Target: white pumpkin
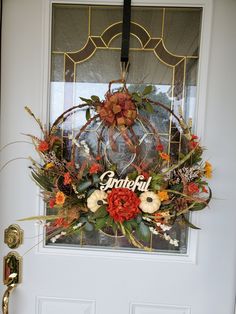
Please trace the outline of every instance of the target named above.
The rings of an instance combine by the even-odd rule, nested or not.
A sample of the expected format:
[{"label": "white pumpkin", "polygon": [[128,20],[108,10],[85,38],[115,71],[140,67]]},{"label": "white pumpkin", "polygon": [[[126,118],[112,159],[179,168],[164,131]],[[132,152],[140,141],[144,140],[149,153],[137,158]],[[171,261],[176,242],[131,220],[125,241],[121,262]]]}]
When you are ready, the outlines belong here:
[{"label": "white pumpkin", "polygon": [[100,206],[106,203],[106,201],[105,201],[107,198],[107,193],[103,192],[105,191],[98,190],[96,190],[88,197],[87,202],[87,206],[92,212],[96,212]]},{"label": "white pumpkin", "polygon": [[139,206],[140,208],[143,212],[151,214],[155,212],[160,208],[161,202],[159,196],[153,192],[149,191],[141,194],[140,197],[141,202]]}]

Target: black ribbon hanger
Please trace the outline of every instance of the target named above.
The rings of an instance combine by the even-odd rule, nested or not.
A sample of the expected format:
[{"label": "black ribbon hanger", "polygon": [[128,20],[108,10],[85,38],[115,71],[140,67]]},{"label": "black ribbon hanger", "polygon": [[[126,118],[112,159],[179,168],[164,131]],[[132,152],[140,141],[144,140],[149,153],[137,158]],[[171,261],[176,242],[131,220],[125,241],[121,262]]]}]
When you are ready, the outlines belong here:
[{"label": "black ribbon hanger", "polygon": [[131,15],[131,0],[124,0],[123,9],[123,16],[122,35],[122,39],[121,56],[121,60],[120,58],[121,64],[122,78],[125,79],[125,77],[128,71],[129,67],[129,53],[130,39],[130,35]]}]

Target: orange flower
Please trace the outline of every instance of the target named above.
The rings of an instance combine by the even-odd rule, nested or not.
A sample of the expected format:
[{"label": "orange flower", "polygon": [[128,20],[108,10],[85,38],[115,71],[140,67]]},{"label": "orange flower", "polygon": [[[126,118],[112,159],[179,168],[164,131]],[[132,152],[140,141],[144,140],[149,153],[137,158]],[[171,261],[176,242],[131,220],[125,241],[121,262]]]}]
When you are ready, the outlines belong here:
[{"label": "orange flower", "polygon": [[57,227],[63,227],[65,228],[69,226],[69,223],[63,218],[57,218],[54,222],[54,226]]},{"label": "orange flower", "polygon": [[64,185],[68,185],[71,184],[72,180],[69,172],[68,172],[64,174],[64,183],[63,181]]},{"label": "orange flower", "polygon": [[205,171],[205,177],[209,179],[212,178],[212,165],[207,161],[206,160],[204,169]]},{"label": "orange flower", "polygon": [[63,192],[59,191],[58,193],[57,191],[56,198],[56,204],[59,205],[63,205],[65,201],[65,197],[66,198]]},{"label": "orange flower", "polygon": [[95,163],[90,167],[89,172],[90,174],[94,174],[99,172],[101,169],[101,165],[97,163]]},{"label": "orange flower", "polygon": [[188,192],[191,194],[198,193],[199,192],[199,188],[197,184],[193,182],[190,182],[187,186]]},{"label": "orange flower", "polygon": [[170,161],[170,156],[167,154],[163,152],[159,152],[159,155],[163,160]]},{"label": "orange flower", "polygon": [[40,152],[44,152],[48,151],[49,148],[49,144],[45,141],[40,141],[39,145],[37,146],[39,147],[37,147]]},{"label": "orange flower", "polygon": [[96,157],[97,162],[98,161],[102,159],[103,158],[99,155],[97,156]]},{"label": "orange flower", "polygon": [[73,160],[69,162],[67,162],[66,166],[69,168],[74,168],[75,166],[75,162]]},{"label": "orange flower", "polygon": [[208,191],[206,187],[204,186],[202,186],[202,192],[204,193],[208,193]]},{"label": "orange flower", "polygon": [[161,202],[167,200],[169,200],[169,196],[167,191],[159,191],[158,193],[159,199],[160,197]]}]

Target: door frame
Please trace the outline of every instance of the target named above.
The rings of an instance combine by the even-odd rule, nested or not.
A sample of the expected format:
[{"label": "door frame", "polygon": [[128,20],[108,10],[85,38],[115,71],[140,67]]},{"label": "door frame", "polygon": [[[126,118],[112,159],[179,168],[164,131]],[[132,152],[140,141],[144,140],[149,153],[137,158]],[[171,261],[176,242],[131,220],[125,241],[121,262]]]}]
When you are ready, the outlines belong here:
[{"label": "door frame", "polygon": [[[132,5],[140,6],[189,7],[202,7],[202,17],[200,47],[198,71],[195,116],[196,131],[204,147],[204,132],[207,92],[208,67],[211,43],[211,35],[213,4],[213,0],[200,0],[196,1],[192,0],[167,0],[163,1],[155,0],[133,0]],[[187,254],[158,252],[149,253],[143,252],[127,252],[110,249],[104,249],[100,248],[96,249],[86,248],[64,247],[46,247],[42,242],[43,227],[39,226],[37,232],[38,236],[35,243],[41,243],[37,245],[37,254],[47,254],[73,256],[97,257],[123,259],[126,258],[134,260],[149,260],[157,262],[177,262],[197,264],[198,242],[198,230],[189,229],[188,235]],[[68,4],[115,5],[122,5],[124,1],[120,0],[104,0],[42,0],[42,35],[41,84],[40,115],[41,121],[49,122],[49,113],[48,107],[50,95],[50,77],[51,43],[51,28],[52,4],[56,3],[61,4]],[[36,210],[36,215],[41,215],[44,211],[44,204],[40,197],[38,197],[38,207]],[[198,212],[191,213],[191,220],[194,224],[198,224]]]}]

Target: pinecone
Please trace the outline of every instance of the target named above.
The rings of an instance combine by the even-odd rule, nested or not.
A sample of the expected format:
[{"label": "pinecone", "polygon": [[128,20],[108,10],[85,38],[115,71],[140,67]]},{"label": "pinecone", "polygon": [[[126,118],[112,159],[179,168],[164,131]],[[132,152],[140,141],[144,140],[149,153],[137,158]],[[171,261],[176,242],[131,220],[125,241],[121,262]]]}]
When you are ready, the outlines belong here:
[{"label": "pinecone", "polygon": [[57,181],[57,185],[58,189],[66,195],[69,196],[73,193],[73,189],[71,185],[65,185],[64,182],[64,177],[62,176],[60,176]]},{"label": "pinecone", "polygon": [[178,198],[174,200],[174,207],[177,212],[180,211],[181,211],[187,208],[188,207],[188,203],[186,199],[184,198]]},{"label": "pinecone", "polygon": [[175,185],[181,183],[183,177],[184,178],[185,178],[187,182],[191,182],[192,181],[200,176],[200,170],[193,167],[189,168],[185,167],[182,168],[177,170],[174,170],[172,174],[172,178],[170,181],[170,185]]}]

